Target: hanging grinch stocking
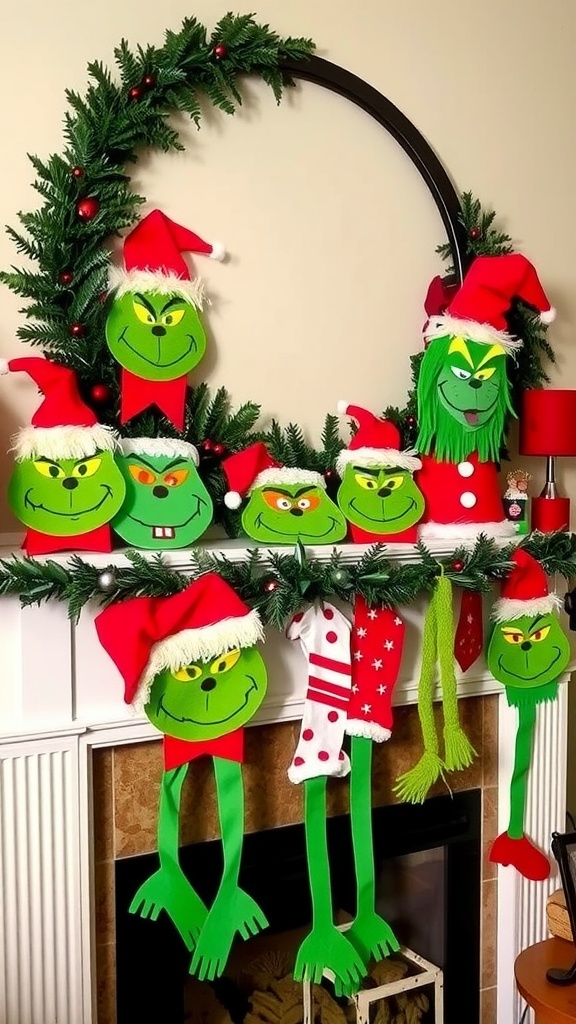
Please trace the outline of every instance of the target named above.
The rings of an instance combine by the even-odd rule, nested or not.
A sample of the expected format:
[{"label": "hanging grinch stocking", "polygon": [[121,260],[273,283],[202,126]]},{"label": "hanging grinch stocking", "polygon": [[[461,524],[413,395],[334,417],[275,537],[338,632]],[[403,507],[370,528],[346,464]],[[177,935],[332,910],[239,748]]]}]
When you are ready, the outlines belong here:
[{"label": "hanging grinch stocking", "polygon": [[352,656],[352,693],[348,712],[347,733],[352,736],[351,757],[350,807],[357,890],[357,911],[355,919],[346,934],[367,967],[371,959],[379,960],[400,948],[391,927],[375,911],[375,873],[372,825],[372,742],[383,742],[390,738],[393,720],[391,699],[401,662],[405,630],[404,623],[395,610],[370,607],[359,594],[355,602],[351,648]]},{"label": "hanging grinch stocking", "polygon": [[[476,753],[462,729],[459,719],[454,661],[454,636],[452,602],[452,589],[449,579],[442,574],[437,580],[424,620],[421,659],[421,667],[418,691],[418,710],[424,746],[424,752],[419,762],[398,779],[394,790],[402,801],[414,803],[423,802],[430,788],[445,771],[461,770],[471,764]],[[437,660],[439,666],[444,723],[443,733],[444,749],[441,757],[434,717],[435,668]]]},{"label": "hanging grinch stocking", "polygon": [[[255,645],[264,638],[260,620],[218,574],[208,573],[189,585],[185,590],[171,597],[143,597],[110,605],[95,618],[98,637],[124,678],[126,703],[142,706],[151,722],[164,734],[164,774],[162,779],[158,825],[159,869],[139,887],[129,911],[155,920],[163,909],[168,914],[189,950],[194,950],[190,971],[203,980],[222,975],[235,935],[248,938],[268,924],[260,908],[238,884],[244,832],[244,795],[241,768],[243,757],[243,728],[263,701],[267,684],[265,664]],[[179,860],[179,822],[182,785],[190,762],[205,754],[213,757],[224,860],[221,882],[212,906],[207,909],[182,871]]]},{"label": "hanging grinch stocking", "polygon": [[300,642],[308,663],[308,682],[299,741],[288,774],[291,781],[304,784],[304,815],[309,878],[312,902],[312,928],[298,949],[294,973],[295,980],[319,983],[325,967],[333,971],[337,990],[341,993],[352,993],[358,990],[365,972],[361,959],[345,935],[334,925],[326,825],[326,781],[328,776],[339,777],[348,774],[350,767],[349,759],[342,749],[351,684],[350,641],[350,622],[333,606],[325,603],[323,607],[312,606],[292,619],[287,631],[288,638]]},{"label": "hanging grinch stocking", "polygon": [[510,786],[510,816],[507,830],[495,839],[489,855],[491,861],[506,866],[511,864],[525,877],[532,880],[545,880],[551,871],[548,859],[524,834],[527,782],[532,752],[537,705],[556,698],[559,678],[570,660],[570,646],[554,612],[561,604],[557,596],[549,594],[546,576],[541,566],[521,547],[512,556],[515,567],[502,586],[501,597],[493,607],[494,625],[487,652],[488,666],[494,677],[504,684],[509,705],[517,709],[518,717],[513,770]]}]

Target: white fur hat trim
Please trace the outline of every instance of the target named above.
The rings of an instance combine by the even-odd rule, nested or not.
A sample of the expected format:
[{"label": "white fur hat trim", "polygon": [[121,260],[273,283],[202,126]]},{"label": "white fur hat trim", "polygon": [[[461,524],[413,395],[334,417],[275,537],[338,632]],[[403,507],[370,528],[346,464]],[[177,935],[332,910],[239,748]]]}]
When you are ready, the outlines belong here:
[{"label": "white fur hat trim", "polygon": [[491,613],[491,618],[498,624],[525,616],[535,616],[543,614],[548,614],[560,608],[562,603],[560,598],[553,593],[542,597],[526,600],[507,598],[501,598],[494,603]]},{"label": "white fur hat trim", "polygon": [[421,468],[421,460],[417,458],[414,450],[407,450],[403,452],[393,449],[382,449],[367,447],[362,447],[355,450],[349,449],[343,450],[338,456],[336,462],[336,469],[339,475],[342,476],[346,466],[351,463],[366,467],[395,467],[413,472]]},{"label": "white fur hat trim", "polygon": [[462,337],[481,344],[490,345],[499,344],[508,352],[516,351],[522,347],[522,340],[514,337],[505,331],[500,331],[488,323],[480,323],[472,320],[460,319],[447,315],[431,317],[424,332],[425,339],[429,341],[442,337],[451,336]]},{"label": "white fur hat trim", "polygon": [[136,438],[121,438],[120,443],[121,450],[124,455],[148,455],[152,457],[157,456],[169,458],[181,458],[193,461],[196,467],[199,463],[199,456],[197,448],[190,443],[183,440],[165,437],[148,438],[143,436]]},{"label": "white fur hat trim", "polygon": [[15,461],[20,461],[42,457],[55,460],[64,459],[80,459],[90,457],[101,451],[118,451],[119,443],[113,428],[100,424],[91,426],[26,427],[17,432],[12,439],[12,449],[15,453]]},{"label": "white fur hat trim", "polygon": [[167,274],[157,270],[142,269],[131,271],[112,266],[109,272],[109,289],[114,291],[116,297],[120,297],[129,292],[139,292],[171,295],[176,294],[181,295],[196,307],[202,309],[205,299],[203,282],[198,277],[192,280],[181,278],[174,274]]}]

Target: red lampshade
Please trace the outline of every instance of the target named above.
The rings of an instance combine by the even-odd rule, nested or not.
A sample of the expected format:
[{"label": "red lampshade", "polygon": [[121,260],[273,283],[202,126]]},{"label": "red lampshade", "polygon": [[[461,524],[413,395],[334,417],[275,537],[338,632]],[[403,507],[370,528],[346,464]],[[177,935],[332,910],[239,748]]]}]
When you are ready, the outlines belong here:
[{"label": "red lampshade", "polygon": [[519,451],[520,455],[539,456],[576,456],[576,390],[536,389],[523,391],[521,409],[519,417]]}]

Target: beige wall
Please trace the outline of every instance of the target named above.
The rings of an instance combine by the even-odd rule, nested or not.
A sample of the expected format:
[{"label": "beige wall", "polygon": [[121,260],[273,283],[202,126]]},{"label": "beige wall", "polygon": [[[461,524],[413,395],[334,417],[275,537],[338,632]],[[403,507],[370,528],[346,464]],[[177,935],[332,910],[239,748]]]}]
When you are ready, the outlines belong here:
[{"label": "beige wall", "polygon": [[[250,397],[262,403],[263,419],[298,420],[316,440],[324,416],[342,396],[380,411],[387,403],[402,403],[409,383],[409,354],[418,349],[423,295],[429,278],[441,267],[433,249],[445,237],[439,215],[417,171],[384,131],[351,104],[311,84],[303,84],[278,108],[263,85],[250,83],[243,111],[233,119],[210,110],[200,134],[185,126],[186,155],[146,157],[135,169],[135,183],[148,200],[206,237],[224,241],[231,255],[225,265],[199,258],[196,267],[208,282],[214,302],[207,316],[213,343],[201,373],[214,387],[225,382],[237,404]],[[563,0],[435,0],[290,0],[261,0],[257,15],[282,34],[312,35],[320,54],[362,76],[395,102],[432,144],[459,190],[469,189],[500,212],[502,225],[537,266],[560,316],[549,334],[559,356],[558,381],[576,386],[576,362],[572,340],[576,316],[574,249],[576,136],[574,130],[576,6]],[[3,13],[0,47],[0,118],[3,164],[0,223],[15,225],[17,209],[31,209],[36,201],[27,151],[43,156],[63,148],[61,130],[66,86],[86,91],[86,63],[96,58],[113,67],[113,49],[124,36],[133,44],[162,43],[164,28],[176,28],[191,10],[210,27],[226,9],[206,0],[143,4],[140,0],[85,2],[23,0]],[[0,450],[8,447],[11,431],[28,420],[38,401],[34,388],[25,376],[0,383]],[[21,319],[18,297],[2,288],[0,354],[10,356],[23,348],[14,336]],[[0,267],[19,260],[8,238],[0,233]],[[0,530],[15,525],[8,512],[0,507]],[[6,459],[0,467],[1,490],[10,467]]]}]

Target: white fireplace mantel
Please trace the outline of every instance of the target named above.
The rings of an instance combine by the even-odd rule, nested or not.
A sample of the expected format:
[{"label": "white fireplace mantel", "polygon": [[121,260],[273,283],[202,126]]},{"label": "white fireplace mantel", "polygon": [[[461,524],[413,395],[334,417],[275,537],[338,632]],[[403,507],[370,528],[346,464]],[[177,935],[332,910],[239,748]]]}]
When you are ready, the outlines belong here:
[{"label": "white fireplace mantel", "polygon": [[[22,608],[18,597],[3,597],[0,602],[0,645],[4,670],[0,675],[0,1021],[4,1024],[96,1024],[91,753],[95,748],[149,740],[159,735],[144,717],[138,717],[123,703],[123,680],[99,644],[92,621],[100,606],[95,602],[84,609],[77,626],[69,621],[66,607],[58,602]],[[514,957],[523,947],[547,935],[545,908],[546,897],[559,883],[554,871],[547,883],[530,883],[520,878],[512,868],[498,870],[498,1024],[506,1024],[519,1017],[513,970]],[[543,705],[539,712],[536,745],[546,756],[533,758],[527,812],[531,836],[547,849],[552,831],[565,829],[567,686],[562,685],[558,701]],[[268,694],[254,724],[300,718],[307,677],[299,645],[287,643],[277,630],[267,629],[265,646],[269,680]],[[500,829],[507,825],[507,797],[516,727],[515,710],[508,707],[502,687],[490,675],[482,658],[457,682],[460,697],[494,693],[500,695],[499,729]],[[407,627],[401,675],[393,697],[396,705],[416,702],[423,601],[400,610]],[[246,557],[246,541],[215,540],[204,547],[233,561]],[[128,563],[121,550],[108,555],[82,554],[84,560],[103,569]],[[388,548],[387,557],[406,564],[421,557],[411,544]],[[193,572],[187,551],[165,552],[165,562],[181,572]],[[338,545],[344,564],[356,561],[368,548],[361,545]],[[7,537],[0,558],[11,557],[19,541]],[[428,545],[439,558],[450,554],[455,546]],[[328,559],[333,548],[307,548],[308,554]],[[53,560],[66,564],[70,555],[52,555]]]}]

